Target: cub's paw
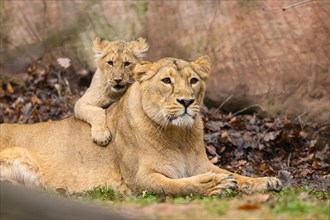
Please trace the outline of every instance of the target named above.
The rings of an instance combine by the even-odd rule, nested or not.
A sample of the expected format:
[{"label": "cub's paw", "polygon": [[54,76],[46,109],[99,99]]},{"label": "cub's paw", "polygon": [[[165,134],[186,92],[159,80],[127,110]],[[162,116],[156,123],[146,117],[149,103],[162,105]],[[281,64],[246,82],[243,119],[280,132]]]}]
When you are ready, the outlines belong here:
[{"label": "cub's paw", "polygon": [[239,184],[239,189],[247,193],[260,192],[275,191],[279,191],[281,190],[283,185],[281,181],[277,178],[273,177],[261,177],[257,178],[251,178],[243,183]]},{"label": "cub's paw", "polygon": [[203,174],[200,182],[204,192],[202,194],[206,195],[207,196],[218,195],[222,195],[225,193],[226,189],[235,189],[237,186],[237,182],[234,178],[232,174],[228,175],[229,174],[217,174],[213,173],[209,173]]},{"label": "cub's paw", "polygon": [[95,126],[93,127],[92,128],[92,138],[94,142],[100,146],[105,146],[109,144],[112,138],[112,136],[110,130],[105,126]]}]

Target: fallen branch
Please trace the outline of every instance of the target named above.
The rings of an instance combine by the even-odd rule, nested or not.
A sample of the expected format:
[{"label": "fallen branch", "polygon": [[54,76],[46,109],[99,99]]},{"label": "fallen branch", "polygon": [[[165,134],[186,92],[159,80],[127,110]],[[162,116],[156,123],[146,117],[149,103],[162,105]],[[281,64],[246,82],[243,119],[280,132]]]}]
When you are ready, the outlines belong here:
[{"label": "fallen branch", "polygon": [[305,112],[297,116],[293,121],[297,120],[298,119],[302,132],[304,127],[302,124],[301,119],[302,115],[303,116],[308,113],[307,112],[306,110]]},{"label": "fallen branch", "polygon": [[299,6],[300,6],[307,3],[310,3],[314,0],[306,0],[301,2],[300,2],[287,6],[277,10],[274,10],[262,8],[263,11],[271,12],[276,13],[284,12],[288,10],[289,9]]},{"label": "fallen branch", "polygon": [[232,114],[231,117],[233,117],[249,109],[254,107],[258,107],[263,111],[265,111],[263,107],[257,104],[253,104],[253,105],[248,106]]},{"label": "fallen branch", "polygon": [[230,96],[226,98],[227,99],[223,101],[219,106],[218,108],[217,106],[217,108],[212,115],[213,118],[214,116],[224,105],[226,103],[234,96],[232,95],[230,95]]}]

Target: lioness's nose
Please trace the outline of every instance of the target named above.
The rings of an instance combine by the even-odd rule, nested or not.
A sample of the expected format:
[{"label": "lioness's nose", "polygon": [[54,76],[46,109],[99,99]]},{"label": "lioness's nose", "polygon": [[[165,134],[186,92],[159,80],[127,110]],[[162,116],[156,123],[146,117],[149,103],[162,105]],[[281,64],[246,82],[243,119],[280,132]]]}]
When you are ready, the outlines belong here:
[{"label": "lioness's nose", "polygon": [[194,99],[177,99],[178,102],[186,108],[190,106],[194,101]]}]

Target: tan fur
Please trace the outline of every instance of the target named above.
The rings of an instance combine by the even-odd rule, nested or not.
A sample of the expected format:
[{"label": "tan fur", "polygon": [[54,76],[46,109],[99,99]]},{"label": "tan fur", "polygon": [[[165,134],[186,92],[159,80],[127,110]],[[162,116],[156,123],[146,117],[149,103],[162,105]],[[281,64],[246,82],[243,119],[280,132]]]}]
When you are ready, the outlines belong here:
[{"label": "tan fur", "polygon": [[[98,186],[107,185],[127,195],[131,193],[141,193],[144,189],[160,194],[175,196],[192,194],[205,196],[221,194],[225,189],[237,187],[248,193],[253,192],[280,189],[282,184],[277,178],[270,177],[250,178],[231,173],[215,166],[208,160],[205,150],[203,139],[203,124],[199,112],[202,104],[205,91],[205,83],[210,67],[209,57],[204,56],[191,63],[182,60],[171,58],[162,59],[154,63],[138,64],[135,69],[137,82],[132,85],[120,100],[109,108],[107,124],[113,131],[113,140],[108,148],[100,148],[91,142],[88,136],[89,128],[87,124],[71,117],[60,121],[27,125],[7,124],[0,125],[1,135],[1,152],[0,156],[1,166],[11,166],[5,162],[20,159],[23,164],[26,157],[22,157],[16,150],[20,149],[30,153],[29,158],[34,158],[35,164],[31,166],[39,168],[34,170],[40,183],[44,186],[50,188],[64,188],[71,192],[83,191]],[[1,172],[2,178],[14,178],[13,174],[4,176]],[[7,152],[5,157],[3,152]]]},{"label": "tan fur", "polygon": [[88,122],[91,126],[91,135],[94,142],[101,146],[106,146],[111,140],[111,133],[106,123],[106,112],[104,108],[108,107],[115,101],[119,100],[126,91],[129,86],[134,82],[133,69],[147,51],[149,46],[144,39],[140,38],[138,40],[129,42],[121,41],[115,41],[111,42],[97,38],[93,42],[93,49],[95,53],[97,66],[97,70],[94,75],[90,86],[86,92],[77,102],[74,109],[75,117],[81,120]]}]

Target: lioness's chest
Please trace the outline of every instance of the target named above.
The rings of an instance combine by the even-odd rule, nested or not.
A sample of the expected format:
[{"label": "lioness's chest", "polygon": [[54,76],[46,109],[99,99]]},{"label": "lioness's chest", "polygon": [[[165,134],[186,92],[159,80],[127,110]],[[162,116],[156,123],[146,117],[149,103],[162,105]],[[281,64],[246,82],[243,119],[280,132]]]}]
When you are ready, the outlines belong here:
[{"label": "lioness's chest", "polygon": [[162,173],[170,178],[176,179],[189,177],[193,176],[197,174],[196,171],[197,169],[198,159],[194,154],[190,153],[184,153],[186,154],[181,154],[169,155],[166,157],[167,159],[163,161],[163,164],[161,164]]}]

